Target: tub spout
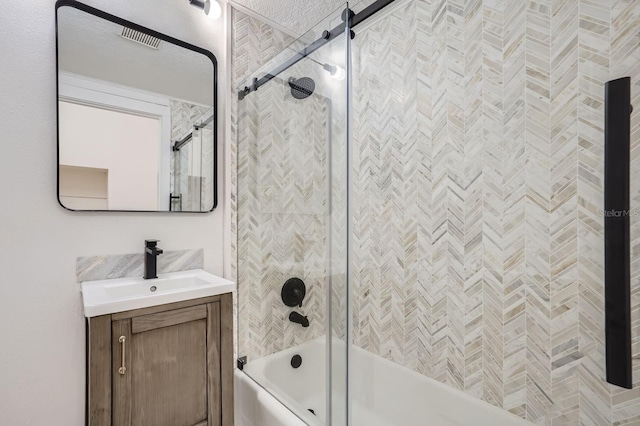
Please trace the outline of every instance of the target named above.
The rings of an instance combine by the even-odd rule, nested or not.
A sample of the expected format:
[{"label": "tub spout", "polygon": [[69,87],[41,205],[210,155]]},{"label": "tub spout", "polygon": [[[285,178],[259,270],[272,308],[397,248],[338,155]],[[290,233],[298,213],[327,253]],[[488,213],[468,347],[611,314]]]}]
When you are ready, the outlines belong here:
[{"label": "tub spout", "polygon": [[309,322],[308,318],[295,311],[289,315],[289,320],[292,322],[302,325],[302,327],[309,327]]}]

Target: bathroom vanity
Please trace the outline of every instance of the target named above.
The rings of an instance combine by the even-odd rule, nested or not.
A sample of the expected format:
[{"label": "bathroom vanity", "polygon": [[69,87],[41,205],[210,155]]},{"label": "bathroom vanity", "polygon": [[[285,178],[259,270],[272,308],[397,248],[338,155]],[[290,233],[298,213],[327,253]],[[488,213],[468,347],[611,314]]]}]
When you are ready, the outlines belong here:
[{"label": "bathroom vanity", "polygon": [[[83,297],[87,319],[88,426],[126,426],[130,425],[179,426],[233,426],[233,330],[231,282],[202,271],[188,271],[162,275],[156,281],[139,278],[108,280],[83,283]],[[124,306],[145,306],[134,309],[114,311]],[[164,304],[167,299],[187,299]],[[213,295],[192,298],[191,296],[205,293]]]}]

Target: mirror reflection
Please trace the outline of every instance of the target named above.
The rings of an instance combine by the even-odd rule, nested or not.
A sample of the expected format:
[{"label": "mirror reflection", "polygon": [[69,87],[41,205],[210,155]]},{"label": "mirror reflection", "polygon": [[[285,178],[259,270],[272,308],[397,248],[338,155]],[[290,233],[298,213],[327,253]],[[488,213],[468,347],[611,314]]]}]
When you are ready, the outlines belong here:
[{"label": "mirror reflection", "polygon": [[201,212],[211,211],[216,205],[215,69],[215,57],[209,52],[151,31],[83,5],[76,4],[57,8],[58,84],[58,198],[64,207],[72,210],[127,211],[168,211]]}]

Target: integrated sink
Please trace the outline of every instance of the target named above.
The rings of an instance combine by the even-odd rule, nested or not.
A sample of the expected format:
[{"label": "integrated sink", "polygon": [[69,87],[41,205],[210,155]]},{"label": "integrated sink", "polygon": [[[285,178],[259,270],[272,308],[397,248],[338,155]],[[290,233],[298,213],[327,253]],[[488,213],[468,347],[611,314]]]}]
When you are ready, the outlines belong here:
[{"label": "integrated sink", "polygon": [[234,291],[235,283],[202,270],[193,270],[161,274],[156,279],[130,278],[125,278],[82,282],[82,291],[85,317],[92,317],[130,310],[160,305],[192,299],[217,295]]}]

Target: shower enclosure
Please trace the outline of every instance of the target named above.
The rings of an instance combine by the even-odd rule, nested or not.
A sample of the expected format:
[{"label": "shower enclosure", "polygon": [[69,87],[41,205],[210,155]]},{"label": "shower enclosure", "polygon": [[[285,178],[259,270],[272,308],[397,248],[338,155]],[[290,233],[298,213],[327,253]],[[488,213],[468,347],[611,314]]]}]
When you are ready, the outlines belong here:
[{"label": "shower enclosure", "polygon": [[213,109],[197,106],[185,107],[183,103],[174,101],[172,122],[177,123],[172,130],[171,182],[170,191],[170,211],[204,211],[211,210],[214,206],[214,164],[215,159],[213,144],[206,142],[213,140]]},{"label": "shower enclosure", "polygon": [[[268,371],[256,368],[253,361],[322,336],[326,343],[318,369],[326,368],[314,390],[310,408],[328,422],[344,418],[344,402],[337,400],[346,396],[346,348],[344,344],[346,329],[346,218],[347,128],[346,29],[339,12],[321,23],[323,29],[338,28],[326,38],[312,30],[255,72],[248,85],[238,90],[237,159],[237,181],[238,259],[237,270],[238,280],[248,284],[238,293],[238,355],[247,359],[246,372],[269,389]],[[305,288],[296,290],[305,296],[288,307],[283,300],[283,284],[292,277],[301,279]],[[284,63],[288,67],[279,74],[266,74]],[[307,47],[310,40],[320,40],[315,51]],[[307,320],[292,322],[289,317],[294,313]],[[287,396],[284,392],[273,392],[286,403]],[[307,48],[306,56],[297,55],[297,51]],[[341,346],[332,345],[334,339],[343,341]],[[302,417],[308,414],[297,410],[296,414]]]},{"label": "shower enclosure", "polygon": [[[631,77],[631,104],[640,105],[640,4],[631,0],[496,1],[482,0],[377,0],[344,5],[295,42],[258,20],[233,11],[234,65],[245,77],[238,88],[234,114],[234,214],[237,220],[238,367],[308,424],[357,425],[487,424],[620,425],[640,422],[640,267],[633,257],[640,245],[638,221],[640,121],[636,112],[631,114],[630,141],[630,247],[632,388],[626,389],[606,382],[604,169],[605,83],[623,77]],[[254,56],[266,50],[274,54],[261,64]]]}]

